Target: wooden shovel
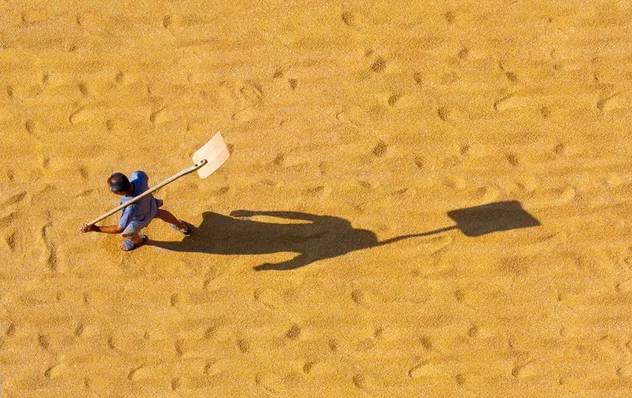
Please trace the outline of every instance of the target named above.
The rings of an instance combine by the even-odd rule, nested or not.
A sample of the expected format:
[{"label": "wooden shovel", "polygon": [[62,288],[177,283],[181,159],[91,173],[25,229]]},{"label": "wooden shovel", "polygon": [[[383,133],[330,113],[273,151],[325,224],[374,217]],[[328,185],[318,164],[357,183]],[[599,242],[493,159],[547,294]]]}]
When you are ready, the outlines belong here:
[{"label": "wooden shovel", "polygon": [[226,145],[219,131],[204,145],[195,152],[192,157],[193,165],[164,180],[157,185],[119,206],[98,217],[86,225],[93,225],[146,196],[182,177],[195,171],[197,171],[199,177],[205,179],[217,170],[228,158],[230,154]]}]

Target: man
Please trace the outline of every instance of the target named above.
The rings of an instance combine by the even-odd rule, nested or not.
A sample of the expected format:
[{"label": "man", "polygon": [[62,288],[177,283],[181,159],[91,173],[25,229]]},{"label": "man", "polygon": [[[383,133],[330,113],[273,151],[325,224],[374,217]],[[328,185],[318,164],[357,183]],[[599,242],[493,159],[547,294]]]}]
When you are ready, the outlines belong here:
[{"label": "man", "polygon": [[[89,225],[84,224],[81,229],[83,233],[92,231],[113,234],[121,233],[123,237],[122,250],[129,251],[145,243],[148,239],[146,235],[139,233],[143,228],[148,226],[153,218],[156,217],[170,224],[171,227],[186,235],[190,235],[191,229],[189,225],[183,221],[178,219],[167,210],[159,209],[164,202],[150,194],[123,209],[118,225],[103,226]],[[148,190],[148,175],[143,171],[134,171],[129,179],[123,174],[118,172],[111,175],[108,179],[108,183],[112,192],[122,196],[120,204],[124,203]]]}]

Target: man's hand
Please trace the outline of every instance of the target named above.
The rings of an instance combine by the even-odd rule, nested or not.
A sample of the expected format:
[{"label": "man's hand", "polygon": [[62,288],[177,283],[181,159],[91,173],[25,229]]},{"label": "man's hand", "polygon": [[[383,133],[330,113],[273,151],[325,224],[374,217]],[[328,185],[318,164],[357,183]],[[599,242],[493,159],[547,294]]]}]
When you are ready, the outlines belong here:
[{"label": "man's hand", "polygon": [[83,233],[95,231],[99,230],[97,229],[99,228],[95,225],[93,225],[83,224],[80,230]]}]

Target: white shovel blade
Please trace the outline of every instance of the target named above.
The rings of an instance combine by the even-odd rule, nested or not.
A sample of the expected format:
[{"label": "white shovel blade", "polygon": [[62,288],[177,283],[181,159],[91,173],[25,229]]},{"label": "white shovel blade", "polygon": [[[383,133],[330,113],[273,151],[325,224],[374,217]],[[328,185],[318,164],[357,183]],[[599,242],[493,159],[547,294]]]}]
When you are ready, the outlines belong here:
[{"label": "white shovel blade", "polygon": [[200,178],[206,178],[216,171],[228,158],[230,154],[228,148],[221,135],[218,131],[208,142],[194,153],[192,157],[194,163],[197,164],[203,160],[207,160],[206,164],[197,170],[197,172]]}]

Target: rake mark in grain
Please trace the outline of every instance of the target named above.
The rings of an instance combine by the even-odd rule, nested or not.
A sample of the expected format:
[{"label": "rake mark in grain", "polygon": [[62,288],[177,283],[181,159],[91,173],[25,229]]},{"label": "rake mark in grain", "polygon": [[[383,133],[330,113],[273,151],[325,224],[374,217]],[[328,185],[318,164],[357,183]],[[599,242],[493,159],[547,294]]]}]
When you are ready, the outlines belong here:
[{"label": "rake mark in grain", "polygon": [[53,372],[54,368],[58,366],[58,364],[57,364],[48,368],[44,373],[44,375],[45,377],[50,379],[51,377],[51,373]]},{"label": "rake mark in grain", "polygon": [[162,112],[168,107],[166,106],[164,106],[155,111],[150,114],[149,121],[153,124],[155,123],[156,119],[160,114]]},{"label": "rake mark in grain", "polygon": [[604,112],[604,109],[609,102],[614,98],[620,94],[622,92],[615,92],[615,93],[605,98],[600,99],[597,103],[596,106],[600,112]]},{"label": "rake mark in grain", "polygon": [[77,115],[84,110],[85,107],[81,107],[81,106],[71,112],[68,118],[69,122],[74,125],[75,116]]},{"label": "rake mark in grain", "polygon": [[535,361],[533,360],[531,360],[521,365],[515,366],[512,370],[512,376],[518,378],[525,368],[529,365]]},{"label": "rake mark in grain", "polygon": [[493,108],[495,111],[499,111],[499,105],[513,97],[513,94],[509,94],[507,95],[502,97],[494,101]]},{"label": "rake mark in grain", "polygon": [[41,233],[42,238],[47,248],[48,252],[47,263],[51,271],[58,271],[58,261],[57,248],[53,241],[50,239],[50,235],[49,230],[52,225],[51,217],[49,212],[48,217],[48,223],[42,228]]},{"label": "rake mark in grain", "polygon": [[127,378],[128,380],[132,381],[137,371],[144,367],[144,364],[142,364],[134,368],[128,373]]},{"label": "rake mark in grain", "polygon": [[411,368],[408,372],[409,377],[414,379],[418,378],[432,374],[432,367],[430,366],[428,361],[424,361],[420,363]]},{"label": "rake mark in grain", "polygon": [[244,85],[240,90],[241,95],[252,105],[259,104],[263,103],[263,90],[260,84],[253,80],[247,80]]},{"label": "rake mark in grain", "polygon": [[24,199],[26,195],[26,191],[23,191],[8,198],[3,204],[3,206],[9,206],[20,202]]}]

